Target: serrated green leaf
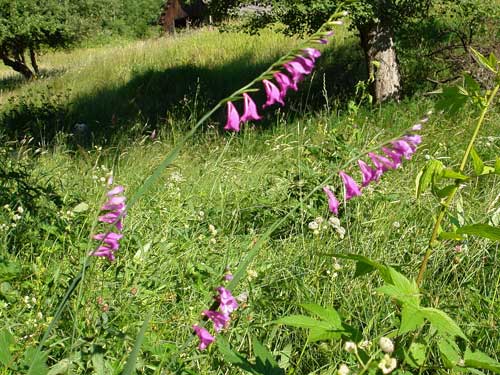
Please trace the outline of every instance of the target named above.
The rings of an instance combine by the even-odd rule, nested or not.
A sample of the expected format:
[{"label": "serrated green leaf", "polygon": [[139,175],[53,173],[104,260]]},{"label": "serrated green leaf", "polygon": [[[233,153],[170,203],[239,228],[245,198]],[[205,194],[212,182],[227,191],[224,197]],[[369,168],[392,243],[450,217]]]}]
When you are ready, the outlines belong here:
[{"label": "serrated green leaf", "polygon": [[335,309],[331,308],[325,308],[319,305],[311,303],[312,304],[301,304],[300,306],[309,312],[316,315],[324,321],[330,324],[334,327],[338,329],[342,329],[342,323],[341,318],[339,314]]},{"label": "serrated green leaf", "polygon": [[422,308],[421,311],[425,318],[429,320],[431,324],[438,333],[444,336],[449,336],[453,337],[457,336],[462,338],[467,339],[464,333],[451,317],[444,312],[440,310],[433,308]]},{"label": "serrated green leaf", "polygon": [[398,300],[403,304],[408,304],[419,307],[420,301],[420,292],[418,287],[415,281],[411,281],[391,267],[388,267],[392,282],[391,284],[386,284],[377,290]]},{"label": "serrated green leaf", "polygon": [[365,274],[373,271],[374,270],[378,270],[383,280],[388,283],[391,283],[392,281],[388,268],[388,267],[381,263],[374,261],[367,257],[360,255],[356,254],[344,253],[335,253],[331,254],[324,254],[339,258],[353,260],[357,262],[357,264],[360,263],[367,265],[366,272],[361,274]]},{"label": "serrated green leaf", "polygon": [[445,178],[457,180],[468,180],[470,177],[467,176],[461,173],[460,173],[448,168],[447,168],[443,170],[442,171],[440,175],[443,178]]},{"label": "serrated green leaf", "polygon": [[332,325],[328,323],[308,316],[300,315],[290,315],[292,316],[283,317],[276,321],[277,324],[281,324],[300,328],[304,328],[309,329],[318,328],[326,330],[336,329]]},{"label": "serrated green leaf", "polygon": [[9,366],[12,358],[10,351],[10,348],[15,342],[14,338],[7,329],[2,329],[0,332],[0,363],[7,367]]},{"label": "serrated green leaf", "polygon": [[424,167],[420,176],[420,178],[417,182],[417,198],[419,198],[422,193],[428,188],[433,180],[434,174],[439,172],[443,169],[443,165],[440,161],[432,159]]},{"label": "serrated green leaf", "polygon": [[460,241],[464,239],[465,238],[461,235],[455,232],[444,232],[444,231],[439,233],[439,238],[445,240],[451,240]]},{"label": "serrated green leaf", "polygon": [[346,331],[340,331],[321,329],[323,328],[313,328],[309,330],[308,339],[309,342],[324,341],[335,340],[339,340],[345,332]]},{"label": "serrated green leaf", "polygon": [[441,357],[446,368],[452,368],[456,366],[461,359],[460,354],[460,350],[454,341],[450,341],[445,339],[438,340],[438,347],[441,354]]},{"label": "serrated green leaf", "polygon": [[217,336],[216,344],[218,349],[225,361],[237,366],[244,370],[248,372],[255,373],[251,364],[247,360],[247,359],[237,352],[233,351],[230,347],[226,339],[221,335]]},{"label": "serrated green leaf", "polygon": [[47,375],[64,375],[69,373],[72,362],[71,359],[67,358],[60,361],[51,367]]},{"label": "serrated green leaf", "polygon": [[435,192],[435,195],[439,198],[444,198],[450,196],[456,187],[456,186],[454,183],[453,185],[449,185],[441,189],[437,189]]},{"label": "serrated green leaf", "polygon": [[442,89],[441,97],[436,104],[436,111],[443,111],[449,115],[453,115],[457,113],[466,103],[468,99],[468,93],[463,87],[455,86],[447,87]]},{"label": "serrated green leaf", "polygon": [[405,333],[417,330],[424,322],[424,317],[420,310],[420,307],[409,304],[403,304],[401,314],[401,321],[399,331],[400,336]]},{"label": "serrated green leaf", "polygon": [[46,362],[47,358],[47,354],[35,348],[28,348],[24,354],[23,362],[28,368],[26,375],[45,375],[49,372]]},{"label": "serrated green leaf", "polygon": [[410,345],[409,352],[409,357],[415,366],[417,368],[423,366],[425,362],[426,358],[426,345],[425,345],[421,343],[414,342]]},{"label": "serrated green leaf", "polygon": [[457,231],[458,234],[464,234],[473,235],[489,239],[496,242],[500,241],[500,228],[491,226],[487,224],[473,224],[458,228]]},{"label": "serrated green leaf", "polygon": [[279,367],[271,352],[263,345],[257,340],[254,338],[252,339],[253,347],[253,351],[256,358],[256,363],[254,369],[259,373],[263,375],[284,375],[284,370]]},{"label": "serrated green leaf", "polygon": [[473,48],[470,48],[473,53],[474,56],[479,63],[484,67],[492,72],[496,74],[497,73],[496,69],[497,69],[496,65],[492,65],[494,62],[493,58],[491,61],[483,55],[478,51]]},{"label": "serrated green leaf", "polygon": [[478,154],[474,147],[472,147],[471,152],[470,154],[473,162],[473,167],[475,174],[479,176],[480,175],[483,173],[484,169],[484,163]]},{"label": "serrated green leaf", "polygon": [[500,363],[495,360],[484,353],[479,351],[472,352],[468,347],[464,355],[465,366],[470,367],[489,370],[500,374]]}]

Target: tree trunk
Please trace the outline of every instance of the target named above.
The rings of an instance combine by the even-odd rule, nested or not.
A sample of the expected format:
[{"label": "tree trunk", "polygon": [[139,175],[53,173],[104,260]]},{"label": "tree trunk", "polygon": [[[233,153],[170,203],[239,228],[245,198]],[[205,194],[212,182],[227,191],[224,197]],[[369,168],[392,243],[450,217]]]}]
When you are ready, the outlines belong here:
[{"label": "tree trunk", "polygon": [[387,24],[380,22],[357,27],[360,33],[361,45],[364,51],[369,77],[373,77],[372,88],[372,94],[376,102],[380,103],[388,99],[394,99],[399,100],[401,96],[401,80],[398,62],[394,45],[393,34],[391,27]]},{"label": "tree trunk", "polygon": [[34,74],[33,73],[26,64],[19,60],[14,60],[10,58],[9,57],[5,51],[1,51],[0,53],[0,57],[4,63],[6,65],[10,67],[14,70],[22,74],[25,78],[29,80],[34,78]]},{"label": "tree trunk", "polygon": [[36,54],[33,48],[30,47],[29,49],[30,57],[31,64],[36,75],[38,76],[39,74],[39,68],[36,59]]}]

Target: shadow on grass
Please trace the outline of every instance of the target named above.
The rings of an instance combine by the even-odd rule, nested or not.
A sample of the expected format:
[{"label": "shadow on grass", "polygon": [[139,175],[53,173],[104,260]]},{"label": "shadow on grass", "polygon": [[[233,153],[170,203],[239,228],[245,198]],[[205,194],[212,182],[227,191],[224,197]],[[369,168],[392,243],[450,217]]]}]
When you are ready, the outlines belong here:
[{"label": "shadow on grass", "polygon": [[[190,127],[201,115],[215,105],[218,101],[252,80],[280,56],[258,64],[252,63],[251,54],[247,53],[235,60],[216,67],[201,67],[190,63],[165,70],[139,70],[133,74],[133,78],[122,86],[108,87],[95,91],[90,95],[81,96],[68,103],[69,99],[62,94],[53,94],[45,92],[30,92],[8,103],[0,114],[0,119],[5,125],[10,138],[20,138],[26,136],[32,136],[45,143],[50,143],[58,132],[71,133],[77,123],[86,123],[94,143],[102,143],[126,137],[131,138],[144,133],[145,129],[152,130],[160,127],[167,131],[178,129],[184,130]],[[298,93],[292,93],[287,99],[287,106],[285,110],[293,116],[304,112],[323,108],[325,103],[325,94],[344,97],[352,95],[354,85],[362,76],[363,67],[356,52],[352,53],[352,45],[345,45],[325,53],[325,57],[313,80],[304,82]],[[260,105],[265,101],[263,90],[252,95]],[[224,126],[224,114],[221,110],[212,120],[217,120],[219,126]],[[273,116],[269,115],[259,126],[270,125]],[[264,113],[272,114],[272,110],[260,111]],[[240,110],[242,103],[236,103]]]},{"label": "shadow on grass", "polygon": [[[13,71],[8,72],[5,76],[0,78],[0,90],[8,92],[16,89],[24,85],[29,81],[19,73]],[[64,74],[67,70],[63,68],[51,69],[45,69],[41,68],[38,79],[41,79],[58,76]]]}]

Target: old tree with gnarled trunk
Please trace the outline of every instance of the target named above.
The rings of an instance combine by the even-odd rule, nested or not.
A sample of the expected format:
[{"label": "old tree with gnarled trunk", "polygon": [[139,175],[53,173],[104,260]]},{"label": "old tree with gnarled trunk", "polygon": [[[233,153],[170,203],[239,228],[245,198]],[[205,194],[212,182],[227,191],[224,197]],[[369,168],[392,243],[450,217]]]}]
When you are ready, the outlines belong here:
[{"label": "old tree with gnarled trunk", "polygon": [[41,47],[63,47],[80,37],[84,22],[80,15],[85,2],[71,3],[66,3],[55,0],[0,0],[0,58],[3,63],[21,74],[28,79],[35,77],[39,72],[36,56]]},{"label": "old tree with gnarled trunk", "polygon": [[[432,0],[361,0],[347,3],[337,0],[268,0],[259,2],[263,5],[269,5],[274,11],[268,13],[256,14],[250,22],[251,27],[259,28],[271,23],[278,22],[286,25],[286,32],[293,33],[311,32],[317,29],[329,16],[340,8],[349,11],[349,16],[352,21],[351,26],[359,32],[360,44],[364,52],[369,75],[373,77],[371,90],[374,98],[378,103],[390,98],[399,99],[401,95],[401,78],[394,39],[396,31],[401,24],[410,18],[425,16],[430,6]],[[215,3],[223,3],[227,0],[211,0]],[[247,3],[247,1],[240,1],[239,5]]]}]

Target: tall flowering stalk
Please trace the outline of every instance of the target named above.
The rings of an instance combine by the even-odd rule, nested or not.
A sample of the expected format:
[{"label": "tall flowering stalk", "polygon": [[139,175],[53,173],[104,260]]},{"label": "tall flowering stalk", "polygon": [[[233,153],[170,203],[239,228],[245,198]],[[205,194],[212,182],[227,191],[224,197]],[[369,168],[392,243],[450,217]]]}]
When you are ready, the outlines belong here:
[{"label": "tall flowering stalk", "polygon": [[115,257],[114,253],[119,249],[119,241],[123,236],[121,232],[123,228],[122,220],[125,214],[126,206],[126,196],[121,195],[124,191],[123,186],[116,186],[116,187],[107,192],[108,201],[104,203],[101,209],[103,215],[98,217],[98,221],[108,224],[113,224],[117,232],[109,231],[103,233],[95,234],[92,238],[95,240],[100,241],[98,248],[89,254],[93,256],[104,257],[110,261],[114,261]]},{"label": "tall flowering stalk", "polygon": [[[237,132],[241,130],[241,125],[249,121],[257,121],[263,117],[257,112],[257,106],[249,93],[259,91],[263,88],[266,96],[266,100],[262,107],[262,109],[278,104],[284,106],[287,93],[290,90],[298,91],[298,85],[307,75],[311,74],[315,67],[316,61],[322,54],[318,49],[311,47],[314,43],[324,44],[328,43],[329,39],[334,33],[332,28],[337,25],[341,25],[342,21],[334,20],[341,15],[346,15],[346,12],[341,14],[334,14],[318,31],[305,41],[303,46],[293,50],[289,53],[270,66],[271,67],[250,83],[234,93],[229,97],[222,100],[219,105],[226,105],[227,118],[224,130]],[[242,98],[244,102],[244,107],[242,116],[238,111],[234,103],[241,100]],[[262,84],[262,88],[256,88],[258,83]]]},{"label": "tall flowering stalk", "polygon": [[[231,317],[231,313],[235,311],[238,307],[238,304],[236,300],[232,295],[230,290],[222,286],[216,288],[218,294],[214,297],[215,303],[211,308],[203,311],[202,314],[208,320],[212,321],[215,333],[219,333],[223,329],[228,327]],[[215,341],[215,337],[204,327],[194,324],[192,328],[199,340],[198,350],[205,350],[209,345]],[[224,277],[225,280],[231,280],[227,273]]]},{"label": "tall flowering stalk", "polygon": [[[370,184],[378,181],[385,172],[399,168],[402,165],[403,159],[410,160],[422,140],[420,135],[414,132],[422,130],[422,125],[428,121],[428,117],[425,117],[411,128],[411,131],[400,138],[392,141],[388,144],[381,147],[381,151],[384,155],[380,153],[368,152],[367,155],[373,165],[371,166],[365,161],[360,158],[357,162],[362,177],[361,186],[348,174],[342,170],[338,173],[341,179],[344,187],[344,202],[356,197],[362,195],[362,190]],[[329,209],[333,214],[338,215],[339,205],[339,201],[329,186],[325,186],[323,190],[327,197]],[[429,111],[428,115],[432,114]]]}]

